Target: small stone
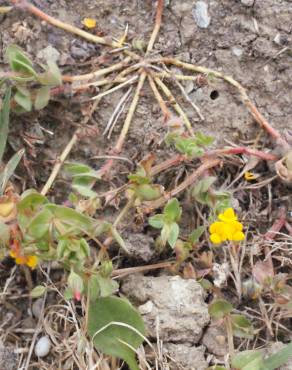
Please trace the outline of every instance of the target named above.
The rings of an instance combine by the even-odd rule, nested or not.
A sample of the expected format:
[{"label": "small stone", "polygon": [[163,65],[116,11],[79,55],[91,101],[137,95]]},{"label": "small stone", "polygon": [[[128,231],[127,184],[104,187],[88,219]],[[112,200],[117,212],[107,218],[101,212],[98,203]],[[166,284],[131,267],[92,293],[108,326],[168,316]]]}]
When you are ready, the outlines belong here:
[{"label": "small stone", "polygon": [[241,0],[242,5],[246,6],[247,7],[252,7],[254,5],[255,1],[256,0]]},{"label": "small stone", "polygon": [[177,343],[179,344],[169,343],[163,343],[163,352],[169,355],[170,359],[170,369],[173,370],[181,369],[188,370],[207,370],[208,364],[204,358],[205,348],[206,347],[202,346],[196,347],[189,344],[185,344]]},{"label": "small stone", "polygon": [[35,318],[36,317],[38,319],[40,317],[42,309],[43,299],[44,298],[38,298],[37,301],[36,299],[32,305],[32,312]]},{"label": "small stone", "polygon": [[203,1],[198,1],[192,11],[193,16],[199,28],[206,28],[209,26],[211,19],[208,13],[208,5]]},{"label": "small stone", "polygon": [[207,348],[208,352],[209,352],[217,356],[224,356],[227,352],[228,354],[227,336],[225,328],[221,326],[215,326],[211,322],[211,324],[206,331],[203,336],[202,340],[202,344]]},{"label": "small stone", "polygon": [[44,357],[48,355],[50,351],[51,346],[51,342],[48,336],[42,336],[38,341],[35,346],[35,350],[34,351],[36,356],[39,357]]},{"label": "small stone", "polygon": [[273,42],[280,46],[284,46],[288,44],[288,40],[287,36],[282,34],[278,33],[275,37],[273,41],[275,41]]},{"label": "small stone", "polygon": [[151,313],[154,307],[154,305],[152,301],[149,301],[144,304],[140,306],[139,307],[139,312],[143,315]]},{"label": "small stone", "polygon": [[133,233],[135,234],[130,234],[124,237],[124,240],[127,248],[131,257],[137,260],[139,260],[145,262],[150,262],[151,260],[154,256],[156,252],[154,245],[154,239],[151,237],[147,235],[140,233]]},{"label": "small stone", "polygon": [[235,47],[237,46],[233,47],[232,48],[232,52],[235,56],[239,58],[241,57],[243,53],[243,49],[239,47]]},{"label": "small stone", "polygon": [[48,45],[47,47],[39,51],[37,55],[37,58],[42,60],[44,61],[48,61],[48,60],[56,63],[59,59],[60,57],[60,52],[55,48],[51,45]]}]

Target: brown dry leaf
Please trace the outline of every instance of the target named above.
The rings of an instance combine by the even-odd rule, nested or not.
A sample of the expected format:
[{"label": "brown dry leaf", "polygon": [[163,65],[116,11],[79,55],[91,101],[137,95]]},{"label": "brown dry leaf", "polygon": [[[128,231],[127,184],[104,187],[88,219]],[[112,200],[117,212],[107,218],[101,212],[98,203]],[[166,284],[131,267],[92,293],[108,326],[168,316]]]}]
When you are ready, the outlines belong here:
[{"label": "brown dry leaf", "polygon": [[274,270],[269,260],[265,260],[267,261],[259,261],[254,265],[252,270],[252,274],[255,279],[259,284],[264,285],[268,283],[274,276]]}]

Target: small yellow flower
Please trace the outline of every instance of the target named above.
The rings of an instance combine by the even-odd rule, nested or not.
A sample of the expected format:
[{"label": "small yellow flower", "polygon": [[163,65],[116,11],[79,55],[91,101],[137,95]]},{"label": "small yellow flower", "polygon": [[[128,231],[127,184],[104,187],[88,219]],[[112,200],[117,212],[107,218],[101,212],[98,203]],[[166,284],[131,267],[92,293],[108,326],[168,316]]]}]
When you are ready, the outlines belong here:
[{"label": "small yellow flower", "polygon": [[245,180],[247,181],[251,181],[256,179],[256,177],[254,173],[250,172],[245,172],[244,175]]},{"label": "small yellow flower", "polygon": [[245,236],[243,232],[243,225],[237,220],[237,216],[232,208],[228,208],[222,213],[217,216],[220,221],[216,221],[210,225],[209,229],[210,233],[210,239],[213,244],[219,244],[227,240],[232,241],[239,241],[243,240]]},{"label": "small yellow flower", "polygon": [[15,263],[19,265],[26,265],[32,269],[35,269],[38,263],[38,259],[37,256],[33,255],[26,256],[22,255],[19,255],[13,251],[10,251],[10,256],[14,258],[15,259]]},{"label": "small yellow flower", "polygon": [[82,22],[84,26],[85,25],[88,29],[92,29],[96,27],[97,21],[95,19],[91,18],[84,18]]}]

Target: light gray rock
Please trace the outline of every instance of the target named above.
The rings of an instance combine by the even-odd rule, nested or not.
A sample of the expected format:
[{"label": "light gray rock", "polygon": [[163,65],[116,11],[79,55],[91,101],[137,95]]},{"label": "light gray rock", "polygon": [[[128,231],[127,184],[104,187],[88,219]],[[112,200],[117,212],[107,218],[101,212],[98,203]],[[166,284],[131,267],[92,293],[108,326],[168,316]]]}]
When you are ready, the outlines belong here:
[{"label": "light gray rock", "polygon": [[207,348],[208,352],[213,354],[216,356],[224,356],[228,351],[227,336],[225,328],[221,326],[215,326],[211,324],[207,329],[203,336],[202,340],[202,344]]},{"label": "light gray rock", "polygon": [[193,16],[199,28],[206,28],[209,26],[211,19],[208,13],[208,5],[203,1],[197,1],[195,6],[192,11]]},{"label": "light gray rock", "polygon": [[243,49],[239,47],[234,46],[233,48],[232,46],[232,52],[236,57],[241,58],[241,57],[243,53]]},{"label": "light gray rock", "polygon": [[165,343],[163,346],[163,350],[164,354],[169,356],[171,359],[169,362],[170,369],[175,370],[179,369],[190,370],[207,370],[208,364],[204,358],[205,348],[204,346],[195,347],[190,345],[181,344]]},{"label": "light gray rock", "polygon": [[60,56],[60,52],[55,48],[51,45],[48,45],[47,47],[39,51],[37,55],[37,58],[43,61],[52,61],[56,63],[59,60]]},{"label": "light gray rock", "polygon": [[159,331],[159,338],[165,342],[171,342],[175,343],[179,342],[198,343],[202,335],[202,331],[209,321],[208,307],[204,300],[204,292],[201,286],[194,280],[185,280],[178,276],[145,277],[139,274],[135,274],[126,278],[122,286],[122,292],[140,306],[140,310],[147,328],[148,334],[151,338],[157,338],[157,331]]},{"label": "light gray rock", "polygon": [[245,6],[250,7],[254,5],[255,1],[256,0],[241,0],[241,3]]},{"label": "light gray rock", "polygon": [[3,370],[15,370],[17,367],[17,357],[15,353],[14,352],[12,347],[6,347],[0,340],[0,369]]},{"label": "light gray rock", "polygon": [[37,357],[44,357],[48,355],[50,351],[51,347],[51,342],[48,336],[42,336],[37,342],[35,346],[34,352]]},{"label": "light gray rock", "polygon": [[148,262],[154,257],[155,253],[154,239],[151,237],[141,233],[133,233],[135,234],[130,234],[124,237],[124,240],[127,248],[131,257],[144,262]]}]

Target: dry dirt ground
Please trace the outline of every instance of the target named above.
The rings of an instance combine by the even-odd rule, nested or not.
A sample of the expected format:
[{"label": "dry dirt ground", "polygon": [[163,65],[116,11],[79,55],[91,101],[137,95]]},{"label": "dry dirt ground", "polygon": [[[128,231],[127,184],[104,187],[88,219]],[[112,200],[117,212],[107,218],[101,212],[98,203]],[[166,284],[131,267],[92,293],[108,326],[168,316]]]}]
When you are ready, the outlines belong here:
[{"label": "dry dirt ground", "polygon": [[[292,53],[292,2],[288,0],[255,0],[254,6],[245,6],[242,0],[206,0],[211,21],[207,28],[198,28],[193,13],[196,0],[168,0],[165,6],[161,30],[154,49],[154,55],[175,56],[182,60],[224,72],[239,81],[248,91],[251,98],[270,123],[284,134],[291,129],[292,115]],[[26,165],[20,168],[19,175],[23,186],[41,188],[50,173],[53,162],[70,139],[88,106],[80,97],[70,95],[56,98],[43,111],[12,117],[9,145],[11,152],[23,147],[27,149]],[[5,48],[12,42],[20,46],[38,63],[42,61],[40,52],[49,46],[58,51],[58,65],[65,74],[81,74],[96,68],[96,58],[103,53],[103,47],[94,45],[53,27],[20,10],[16,10],[6,15],[0,15],[0,65],[4,63]],[[201,120],[190,106],[184,105],[195,130],[214,136],[219,146],[227,142],[248,143],[257,138],[267,148],[270,144],[269,137],[257,126],[239,99],[237,93],[226,84],[218,82],[206,86],[197,86],[192,83],[185,84],[185,88],[191,98],[198,106],[205,119]],[[34,4],[46,12],[66,22],[81,27],[84,17],[97,18],[98,32],[103,35],[110,34],[120,39],[128,23],[128,41],[147,40],[152,30],[155,13],[155,0],[93,0],[89,1],[35,0]],[[167,158],[169,151],[162,142],[165,130],[160,110],[146,83],[125,145],[121,155],[136,163],[152,150],[161,159]],[[125,91],[120,91],[103,100],[90,123],[97,131],[81,139],[71,152],[70,159],[85,162],[98,169],[104,162],[91,157],[106,155],[114,145],[126,113],[122,114],[111,139],[106,139],[102,133],[115,108]],[[21,353],[21,348],[28,348],[36,321],[27,310],[27,290],[15,304],[20,311],[19,322],[13,324],[15,330],[3,336],[4,345],[18,346],[17,362],[10,369],[17,369],[19,358],[25,358],[26,353]],[[200,331],[198,339],[179,341],[180,351],[193,352],[204,364],[193,368],[199,370],[207,366],[207,362],[213,355],[222,356],[222,347],[216,350],[206,349],[206,339],[202,341]],[[116,166],[110,180],[114,188],[123,184],[127,174],[135,168],[126,161]],[[14,312],[9,303],[14,303],[12,293],[12,301],[0,307],[1,333],[7,333],[7,323],[13,322]],[[62,199],[69,193],[68,182],[63,178],[58,178],[50,195],[54,199]],[[250,221],[257,225],[257,206],[266,209],[266,204],[261,203],[261,195],[267,202],[268,194],[257,194]],[[30,369],[55,369],[56,364],[50,357],[41,361],[41,365],[33,365],[37,358],[32,357]],[[289,197],[288,189],[277,184],[273,208],[277,208],[279,202]],[[19,289],[25,289],[23,279],[17,275],[15,300],[19,294]],[[265,213],[261,220],[266,228],[272,221]],[[38,137],[32,148],[28,142],[30,137]],[[135,265],[135,261],[125,260],[123,266]],[[68,362],[68,369],[78,369],[73,362]],[[139,235],[146,230],[139,226],[135,231]],[[65,369],[64,364],[60,359],[58,368]],[[182,101],[179,91],[174,88],[180,101]],[[114,212],[114,208],[109,211],[109,218]],[[172,365],[174,369],[179,369],[179,365]],[[205,317],[203,327],[208,322]],[[52,330],[58,331],[57,325]],[[200,348],[198,355],[196,346]],[[169,343],[169,348],[175,344]]]}]

